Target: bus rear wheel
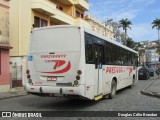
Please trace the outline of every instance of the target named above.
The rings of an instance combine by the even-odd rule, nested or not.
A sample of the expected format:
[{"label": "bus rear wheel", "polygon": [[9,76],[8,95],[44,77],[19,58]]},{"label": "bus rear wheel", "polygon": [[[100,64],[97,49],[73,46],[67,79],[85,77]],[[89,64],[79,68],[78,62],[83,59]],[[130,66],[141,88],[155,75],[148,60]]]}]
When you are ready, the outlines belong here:
[{"label": "bus rear wheel", "polygon": [[115,97],[116,93],[116,91],[117,85],[115,80],[112,80],[111,87],[111,91],[109,95],[109,98],[112,99]]}]

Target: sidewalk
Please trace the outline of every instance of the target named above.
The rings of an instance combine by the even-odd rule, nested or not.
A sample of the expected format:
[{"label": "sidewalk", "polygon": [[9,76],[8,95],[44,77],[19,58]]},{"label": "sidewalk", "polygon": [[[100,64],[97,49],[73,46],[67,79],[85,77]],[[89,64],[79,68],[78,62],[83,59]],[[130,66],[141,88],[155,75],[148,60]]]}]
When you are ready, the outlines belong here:
[{"label": "sidewalk", "polygon": [[27,92],[23,89],[25,88],[14,88],[16,89],[11,89],[11,91],[9,92],[0,93],[0,100],[10,98],[21,96],[27,95]]},{"label": "sidewalk", "polygon": [[153,81],[142,90],[141,93],[147,95],[151,96],[158,97],[160,98],[160,78],[157,78]]}]

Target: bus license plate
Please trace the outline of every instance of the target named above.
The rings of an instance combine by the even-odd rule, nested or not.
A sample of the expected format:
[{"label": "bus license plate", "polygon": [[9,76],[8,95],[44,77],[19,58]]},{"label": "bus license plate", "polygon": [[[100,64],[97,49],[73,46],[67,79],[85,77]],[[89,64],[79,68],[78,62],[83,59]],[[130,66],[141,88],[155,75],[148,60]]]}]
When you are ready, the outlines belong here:
[{"label": "bus license plate", "polygon": [[56,81],[57,79],[57,77],[52,76],[48,76],[50,77],[47,77],[47,81]]}]

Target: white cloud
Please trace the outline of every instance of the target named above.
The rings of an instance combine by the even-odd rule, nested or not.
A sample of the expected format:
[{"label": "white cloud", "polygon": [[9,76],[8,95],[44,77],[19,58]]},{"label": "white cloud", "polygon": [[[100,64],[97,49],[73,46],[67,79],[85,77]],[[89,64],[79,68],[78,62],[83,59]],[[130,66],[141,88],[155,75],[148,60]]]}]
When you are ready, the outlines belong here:
[{"label": "white cloud", "polygon": [[103,0],[99,1],[95,0],[90,0],[91,4],[90,10],[92,14],[93,13],[94,16],[101,19],[102,20],[106,19],[107,18],[112,18],[118,20],[122,18],[127,18],[132,19],[136,17],[139,13],[145,9],[145,6],[148,6],[156,2],[156,0],[129,0],[131,1],[125,0]]},{"label": "white cloud", "polygon": [[133,25],[131,30],[128,29],[128,33],[129,37],[133,38],[134,41],[150,40],[156,40],[157,38],[157,33],[156,29],[152,29],[152,25],[147,23],[143,23],[145,24],[135,24],[134,27]]},{"label": "white cloud", "polygon": [[118,21],[123,18],[126,18],[131,19],[135,18],[139,11],[140,10],[129,9],[131,10],[125,11],[126,10],[114,12],[110,15],[112,16],[108,16]]},{"label": "white cloud", "polygon": [[[118,21],[123,18],[128,18],[134,24],[130,27],[132,27],[132,30],[128,30],[128,36],[134,38],[132,39],[136,41],[145,40],[153,40],[157,39],[157,31],[153,29],[152,28],[151,23],[152,19],[156,18],[156,15],[160,15],[159,14],[160,9],[156,7],[152,8],[152,6],[157,4],[158,2],[159,4],[159,0],[118,0],[90,0],[91,4],[92,4],[90,8],[91,8],[90,11],[93,15],[94,16],[102,21],[104,21],[111,18],[115,20],[116,21]],[[144,15],[144,19],[143,17]],[[147,23],[148,22],[150,23]]]},{"label": "white cloud", "polygon": [[145,6],[151,5],[152,4],[156,2],[156,0],[147,0],[145,4]]}]

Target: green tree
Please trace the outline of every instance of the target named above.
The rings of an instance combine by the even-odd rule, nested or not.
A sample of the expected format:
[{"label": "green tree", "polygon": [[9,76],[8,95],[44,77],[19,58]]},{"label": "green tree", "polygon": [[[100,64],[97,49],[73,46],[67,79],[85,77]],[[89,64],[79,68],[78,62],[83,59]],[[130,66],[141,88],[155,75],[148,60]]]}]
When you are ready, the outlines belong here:
[{"label": "green tree", "polygon": [[160,53],[160,45],[159,47],[158,45],[156,53],[157,52],[159,55]]},{"label": "green tree", "polygon": [[119,25],[121,25],[118,27],[122,27],[125,32],[125,37],[124,44],[127,45],[127,28],[130,28],[131,29],[130,25],[132,25],[132,22],[130,21],[126,18],[127,19],[122,19],[119,21]]},{"label": "green tree", "polygon": [[158,30],[158,37],[159,47],[160,45],[160,37],[159,39],[160,35],[159,37],[160,24],[160,19],[156,18],[154,21],[153,19],[152,26],[153,24],[152,29],[155,28]]},{"label": "green tree", "polygon": [[136,43],[131,39],[133,38],[127,38],[127,42],[126,46],[132,48],[133,50],[136,46]]}]

